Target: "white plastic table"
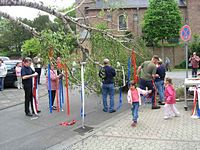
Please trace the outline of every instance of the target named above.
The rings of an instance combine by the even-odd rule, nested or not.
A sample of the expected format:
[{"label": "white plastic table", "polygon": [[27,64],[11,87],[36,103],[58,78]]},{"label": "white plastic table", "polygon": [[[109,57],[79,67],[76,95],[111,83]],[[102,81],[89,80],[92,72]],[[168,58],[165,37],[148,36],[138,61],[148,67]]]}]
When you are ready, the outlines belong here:
[{"label": "white plastic table", "polygon": [[190,87],[193,86],[200,85],[200,78],[185,78],[184,85],[184,90],[185,102],[185,106],[184,107],[187,112],[188,105],[188,101],[193,101],[193,99],[187,99],[187,92],[186,88],[190,86]]}]

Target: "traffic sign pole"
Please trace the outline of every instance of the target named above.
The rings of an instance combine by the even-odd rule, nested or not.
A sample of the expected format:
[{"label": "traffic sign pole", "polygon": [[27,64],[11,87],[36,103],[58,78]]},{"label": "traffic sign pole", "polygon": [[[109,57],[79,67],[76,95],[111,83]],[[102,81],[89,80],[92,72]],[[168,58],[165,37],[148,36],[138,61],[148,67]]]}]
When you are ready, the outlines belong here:
[{"label": "traffic sign pole", "polygon": [[188,41],[190,40],[191,36],[191,30],[189,25],[184,25],[181,29],[180,35],[181,39],[185,42],[185,50],[186,64],[186,78],[188,78]]},{"label": "traffic sign pole", "polygon": [[185,46],[186,60],[186,78],[188,78],[188,42],[185,42]]}]

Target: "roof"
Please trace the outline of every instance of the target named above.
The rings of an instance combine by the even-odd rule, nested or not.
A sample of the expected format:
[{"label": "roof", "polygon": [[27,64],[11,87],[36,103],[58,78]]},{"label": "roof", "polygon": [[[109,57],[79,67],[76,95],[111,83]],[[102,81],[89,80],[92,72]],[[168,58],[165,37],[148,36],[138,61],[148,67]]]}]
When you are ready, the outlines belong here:
[{"label": "roof", "polygon": [[[113,7],[120,8],[118,7],[123,8],[146,8],[150,5],[149,4],[148,0],[107,0],[105,3],[105,0],[96,0],[96,5],[90,5],[92,6],[88,9],[100,9],[104,8],[104,9],[112,7],[113,9]],[[185,0],[177,0],[178,4],[183,7],[184,6],[186,6],[186,4]]]}]

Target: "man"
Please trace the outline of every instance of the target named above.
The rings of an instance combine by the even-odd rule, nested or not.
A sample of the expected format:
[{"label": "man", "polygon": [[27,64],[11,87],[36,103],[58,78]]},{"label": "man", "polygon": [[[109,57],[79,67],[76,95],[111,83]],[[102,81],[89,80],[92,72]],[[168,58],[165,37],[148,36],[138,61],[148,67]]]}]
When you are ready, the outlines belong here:
[{"label": "man", "polygon": [[4,78],[6,77],[7,73],[7,69],[5,64],[4,64],[2,59],[0,59],[0,91],[3,91],[4,89]]},{"label": "man", "polygon": [[164,101],[164,81],[166,73],[165,67],[162,63],[162,61],[163,60],[159,59],[156,73],[156,74],[159,76],[155,78],[155,83],[159,96],[159,102],[157,102],[161,105],[164,105],[165,104]]},{"label": "man", "polygon": [[[116,75],[115,69],[111,67],[108,59],[104,59],[103,64],[104,62],[104,67],[101,68],[99,72],[99,75],[102,79],[102,84],[103,82],[102,89],[103,105],[103,111],[106,112],[112,113],[116,111],[114,108],[114,90],[115,92],[114,87],[114,78]],[[107,98],[107,97],[108,93],[110,97],[110,106],[108,111]]]},{"label": "man", "polygon": [[159,76],[155,74],[157,69],[156,64],[158,63],[159,57],[156,55],[154,55],[151,60],[152,61],[146,61],[141,64],[142,65],[138,67],[138,74],[141,73],[140,79],[139,81],[139,85],[141,89],[146,90],[146,87],[149,88],[147,89],[152,91],[151,103],[152,101],[152,109],[158,109],[161,107],[156,105],[158,104],[155,103],[155,87],[153,82],[154,82],[155,77]]},{"label": "man", "polygon": [[192,57],[190,57],[189,61],[191,62],[192,68],[192,77],[197,77],[197,71],[199,67],[199,63],[200,59],[196,54],[196,52],[194,52]]},{"label": "man", "polygon": [[38,84],[41,84],[40,79],[41,74],[42,62],[42,58],[40,58],[40,54],[37,55],[37,56],[33,58],[33,60],[35,71],[36,72],[38,73]]},{"label": "man", "polygon": [[170,66],[171,61],[170,60],[167,56],[165,59],[165,63],[166,71],[171,71]]},{"label": "man", "polygon": [[[26,116],[32,116],[32,113],[31,115],[29,108],[29,104],[31,103],[32,112],[34,115],[33,102],[33,92],[32,87],[33,89],[32,77],[34,77],[38,75],[38,73],[33,71],[30,66],[32,61],[31,60],[30,58],[25,58],[23,63],[24,65],[21,70],[22,82],[24,87],[25,95],[25,112]],[[42,112],[38,110],[38,112],[36,113],[38,113]]]}]

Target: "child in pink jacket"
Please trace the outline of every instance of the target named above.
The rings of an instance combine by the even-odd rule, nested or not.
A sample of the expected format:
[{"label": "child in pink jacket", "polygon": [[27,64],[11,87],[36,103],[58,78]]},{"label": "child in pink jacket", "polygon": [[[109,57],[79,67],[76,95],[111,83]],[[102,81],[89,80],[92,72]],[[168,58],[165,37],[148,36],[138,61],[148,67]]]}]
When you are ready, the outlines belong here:
[{"label": "child in pink jacket", "polygon": [[132,110],[133,121],[131,125],[133,127],[135,127],[137,123],[138,115],[139,104],[140,106],[141,104],[141,99],[140,94],[144,94],[145,95],[151,93],[151,89],[150,91],[146,91],[136,87],[136,83],[132,82],[131,81],[127,97],[128,103],[130,103],[132,105],[131,112]]},{"label": "child in pink jacket", "polygon": [[164,114],[164,116],[165,114],[164,119],[168,119],[172,117],[179,116],[180,116],[180,114],[176,107],[175,108],[176,98],[176,93],[172,83],[172,79],[168,78],[166,78],[165,81],[165,99]]}]

